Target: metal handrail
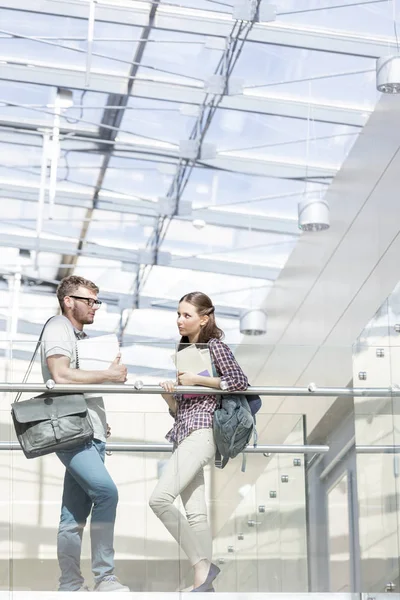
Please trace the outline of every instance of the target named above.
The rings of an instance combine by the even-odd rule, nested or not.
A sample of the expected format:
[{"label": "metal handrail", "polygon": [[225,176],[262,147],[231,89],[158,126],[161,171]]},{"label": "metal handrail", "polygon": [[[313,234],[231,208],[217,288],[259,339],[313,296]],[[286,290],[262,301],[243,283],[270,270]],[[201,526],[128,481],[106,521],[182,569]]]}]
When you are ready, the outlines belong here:
[{"label": "metal handrail", "polygon": [[[165,392],[159,385],[143,385],[140,381],[133,384],[55,384],[50,388],[43,383],[0,383],[0,392],[8,392],[15,393],[19,392],[40,393],[48,392],[55,393],[71,393],[80,392],[110,394],[160,394]],[[327,396],[336,397],[340,396],[349,397],[389,397],[400,396],[400,387],[396,386],[380,388],[357,388],[335,387],[319,387],[314,384],[309,384],[308,387],[257,386],[251,386],[245,391],[246,395],[277,396]],[[176,393],[181,394],[216,395],[227,394],[243,394],[243,391],[229,392],[208,387],[194,386],[176,386]]]},{"label": "metal handrail", "polygon": [[[243,452],[253,454],[327,454],[331,448],[326,445],[266,445],[264,444],[255,446],[249,445]],[[165,443],[155,444],[148,443],[115,442],[108,442],[105,449],[110,452],[137,452],[160,453],[171,453],[174,445]],[[400,453],[400,445],[359,445],[355,447],[357,453],[362,454]],[[20,443],[16,441],[0,441],[0,451],[21,451]]]},{"label": "metal handrail", "polygon": [[400,445],[360,445],[356,447],[356,452],[360,454],[375,454],[386,453],[391,454],[396,453],[400,453]]},{"label": "metal handrail", "polygon": [[[250,445],[244,451],[245,453],[256,454],[278,453],[289,454],[324,454],[329,451],[329,447],[324,445],[259,445],[255,447]],[[142,452],[157,453],[172,452],[173,444],[141,444],[126,442],[108,442],[106,445],[106,451],[115,452]],[[0,451],[16,451],[21,450],[20,444],[16,441],[7,442],[5,441],[0,441]]]}]

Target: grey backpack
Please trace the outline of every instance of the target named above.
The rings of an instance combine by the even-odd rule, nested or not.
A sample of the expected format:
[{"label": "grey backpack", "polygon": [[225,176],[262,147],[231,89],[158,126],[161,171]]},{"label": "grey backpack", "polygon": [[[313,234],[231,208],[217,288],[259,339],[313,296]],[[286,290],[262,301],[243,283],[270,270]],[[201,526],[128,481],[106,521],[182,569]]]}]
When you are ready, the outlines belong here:
[{"label": "grey backpack", "polygon": [[[249,443],[252,436],[254,436],[254,446],[257,446],[257,435],[255,425],[255,421],[245,395],[231,395],[227,394],[220,397],[219,406],[214,412],[213,425],[214,437],[217,449],[215,460],[215,465],[219,468],[224,468],[228,462],[230,458],[234,458],[246,448]],[[243,453],[242,470],[244,473],[246,461]]]}]

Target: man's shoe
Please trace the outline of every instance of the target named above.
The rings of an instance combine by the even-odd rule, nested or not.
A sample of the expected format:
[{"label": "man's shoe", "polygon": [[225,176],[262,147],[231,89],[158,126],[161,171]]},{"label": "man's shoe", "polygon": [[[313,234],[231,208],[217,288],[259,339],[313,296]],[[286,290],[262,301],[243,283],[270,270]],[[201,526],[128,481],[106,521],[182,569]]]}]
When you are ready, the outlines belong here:
[{"label": "man's shoe", "polygon": [[103,578],[95,587],[93,591],[96,592],[130,592],[130,589],[128,587],[121,584],[116,576],[111,575]]}]

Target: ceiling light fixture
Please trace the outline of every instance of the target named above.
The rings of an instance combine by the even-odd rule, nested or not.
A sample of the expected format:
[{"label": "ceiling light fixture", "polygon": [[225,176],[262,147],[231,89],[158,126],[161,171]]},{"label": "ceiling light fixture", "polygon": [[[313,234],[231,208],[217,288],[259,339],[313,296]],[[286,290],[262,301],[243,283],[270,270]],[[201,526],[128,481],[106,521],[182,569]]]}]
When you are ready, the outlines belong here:
[{"label": "ceiling light fixture", "polygon": [[400,93],[400,54],[387,56],[377,59],[376,64],[376,86],[379,92],[390,94],[396,94]]},{"label": "ceiling light fixture", "polygon": [[330,214],[328,202],[321,198],[317,199],[306,199],[298,203],[298,226],[302,231],[315,232],[326,230],[330,227]]},{"label": "ceiling light fixture", "polygon": [[376,64],[376,86],[379,92],[390,94],[396,94],[400,93],[400,51],[396,19],[396,5],[395,0],[392,0],[392,14],[393,26],[396,43],[396,54],[385,56],[377,59]]},{"label": "ceiling light fixture", "polygon": [[240,318],[240,331],[243,335],[256,336],[261,335],[265,335],[267,331],[267,315],[265,311],[261,309],[250,309],[250,310],[243,312]]},{"label": "ceiling light fixture", "polygon": [[309,185],[308,176],[310,148],[310,127],[311,105],[311,83],[309,83],[309,97],[307,123],[306,152],[306,161],[305,184],[303,195],[303,200],[298,203],[298,226],[302,231],[313,232],[323,231],[330,227],[330,214],[328,202],[323,199],[321,190],[318,198],[309,198]]}]

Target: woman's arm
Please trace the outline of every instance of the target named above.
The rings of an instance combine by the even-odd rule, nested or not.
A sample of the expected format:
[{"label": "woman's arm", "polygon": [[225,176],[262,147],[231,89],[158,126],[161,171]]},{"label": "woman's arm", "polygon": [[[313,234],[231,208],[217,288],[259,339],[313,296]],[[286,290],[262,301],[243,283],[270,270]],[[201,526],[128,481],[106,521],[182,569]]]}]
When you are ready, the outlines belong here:
[{"label": "woman's arm", "polygon": [[170,411],[173,416],[175,416],[177,411],[177,401],[175,396],[173,392],[175,389],[175,385],[173,381],[167,380],[169,381],[160,382],[159,385],[168,393],[161,394],[163,398],[167,403]]},{"label": "woman's arm", "polygon": [[179,373],[178,378],[179,384],[185,386],[189,386],[193,385],[209,387],[217,389],[220,389],[221,377],[212,377],[197,375],[193,373],[187,372],[185,373]]},{"label": "woman's arm", "polygon": [[228,346],[219,340],[211,340],[209,346],[213,356],[214,362],[217,372],[221,374],[220,381],[226,382],[226,391],[243,391],[247,389],[248,385],[248,381],[247,377],[242,370]]},{"label": "woman's arm", "polygon": [[226,382],[226,391],[237,391],[246,390],[248,386],[248,380],[232,353],[228,346],[219,340],[212,340],[209,345],[217,372],[222,375],[219,377],[207,377],[187,372],[178,374],[178,381],[180,385],[188,386],[193,385],[209,387],[217,389],[221,389],[221,382]]}]

